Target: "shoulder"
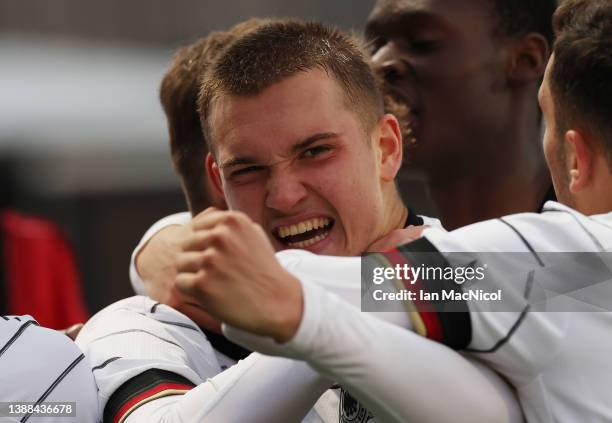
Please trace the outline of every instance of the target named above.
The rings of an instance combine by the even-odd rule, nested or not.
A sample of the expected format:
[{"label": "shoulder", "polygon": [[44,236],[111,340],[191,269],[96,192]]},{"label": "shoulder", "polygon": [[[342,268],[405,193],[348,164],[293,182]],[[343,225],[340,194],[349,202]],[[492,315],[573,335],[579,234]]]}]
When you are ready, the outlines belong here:
[{"label": "shoulder", "polygon": [[12,382],[0,384],[0,397],[5,401],[16,402],[20,401],[35,402],[44,397],[46,401],[66,401],[67,398],[75,402],[78,408],[83,410],[80,414],[85,422],[98,420],[97,394],[94,379],[82,352],[70,338],[60,332],[39,326],[31,316],[5,316],[0,319],[0,373],[3,379]]}]

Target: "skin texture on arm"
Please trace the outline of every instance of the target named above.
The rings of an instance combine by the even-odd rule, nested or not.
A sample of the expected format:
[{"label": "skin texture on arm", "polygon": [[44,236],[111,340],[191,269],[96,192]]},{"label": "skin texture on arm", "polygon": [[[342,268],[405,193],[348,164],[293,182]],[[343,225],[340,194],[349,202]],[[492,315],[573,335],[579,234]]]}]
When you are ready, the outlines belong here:
[{"label": "skin texture on arm", "polygon": [[163,302],[168,298],[173,287],[176,276],[176,254],[180,252],[181,235],[185,234],[185,227],[178,225],[173,225],[165,227],[152,236],[140,250],[137,254],[135,260],[136,268],[141,278],[144,283],[147,294],[152,298],[157,300]]}]

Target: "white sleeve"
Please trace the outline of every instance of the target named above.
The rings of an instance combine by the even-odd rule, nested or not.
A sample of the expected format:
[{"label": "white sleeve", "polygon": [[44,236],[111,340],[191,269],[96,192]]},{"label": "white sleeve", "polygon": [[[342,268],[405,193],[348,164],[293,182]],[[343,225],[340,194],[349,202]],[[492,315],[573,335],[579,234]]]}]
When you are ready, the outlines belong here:
[{"label": "white sleeve", "polygon": [[272,421],[286,422],[309,421],[305,417],[317,399],[329,386],[331,382],[321,377],[303,362],[253,353],[248,357],[225,371],[209,379],[184,395],[165,398],[148,403],[140,407],[128,417],[127,423],[174,422],[220,422],[239,421],[253,423],[266,423]]},{"label": "white sleeve", "polygon": [[[41,327],[29,316],[0,316],[0,401],[15,403],[20,402],[45,403],[54,402],[71,403],[75,413],[70,417],[64,417],[65,421],[76,421],[90,423],[96,423],[101,419],[98,407],[96,387],[91,370],[81,351],[66,335],[57,331]],[[58,421],[56,417],[35,417],[35,422],[49,422]],[[13,421],[22,421],[19,416]]]},{"label": "white sleeve", "polygon": [[[426,422],[452,421],[459,422],[493,422],[520,421],[520,412],[515,399],[498,377],[486,375],[460,355],[440,344],[430,341],[411,332],[361,312],[336,296],[313,284],[303,284],[304,298],[304,313],[298,332],[292,341],[283,345],[275,344],[274,349],[270,343],[264,347],[268,352],[306,361],[323,375],[340,383],[359,399],[381,420],[395,422],[415,421]],[[262,347],[257,342],[251,343],[254,338],[242,337],[244,333],[226,326],[225,333],[234,341],[255,348]]]},{"label": "white sleeve", "polygon": [[182,212],[167,216],[154,223],[146,232],[132,253],[129,268],[129,274],[131,283],[135,293],[139,295],[147,295],[143,281],[139,274],[135,264],[135,260],[138,254],[142,249],[155,234],[166,227],[174,225],[183,225],[189,222],[192,216],[189,212]]},{"label": "white sleeve", "polygon": [[221,371],[213,349],[205,336],[195,324],[183,314],[169,307],[142,296],[136,296],[114,303],[91,318],[79,333],[77,343],[84,353],[92,369],[98,389],[99,407],[107,420],[123,416],[131,410],[153,398],[186,392]]},{"label": "white sleeve", "polygon": [[[360,257],[343,257],[316,255],[304,250],[284,250],[275,255],[282,266],[305,284],[314,284],[336,295],[355,307],[362,308],[361,261]],[[368,313],[375,317],[401,327],[411,329],[412,325],[405,308],[399,303],[390,305],[384,312],[374,312]]]}]

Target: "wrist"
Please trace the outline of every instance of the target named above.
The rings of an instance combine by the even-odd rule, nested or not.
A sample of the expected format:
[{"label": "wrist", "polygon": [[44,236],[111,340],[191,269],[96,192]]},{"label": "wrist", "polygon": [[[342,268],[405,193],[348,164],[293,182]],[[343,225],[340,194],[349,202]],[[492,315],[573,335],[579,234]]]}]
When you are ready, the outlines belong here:
[{"label": "wrist", "polygon": [[277,311],[274,315],[274,320],[271,325],[272,331],[271,335],[276,342],[281,343],[286,343],[294,338],[300,326],[304,310],[304,299],[301,284],[297,278],[287,272],[282,285],[286,287],[280,294]]}]

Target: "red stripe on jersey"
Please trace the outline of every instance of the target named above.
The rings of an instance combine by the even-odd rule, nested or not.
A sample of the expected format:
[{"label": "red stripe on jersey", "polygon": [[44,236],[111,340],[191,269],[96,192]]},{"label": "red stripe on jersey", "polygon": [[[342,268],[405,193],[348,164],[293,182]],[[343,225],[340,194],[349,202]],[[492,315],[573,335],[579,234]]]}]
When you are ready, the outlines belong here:
[{"label": "red stripe on jersey", "polygon": [[[416,281],[404,280],[403,283],[406,290],[417,293],[416,298],[413,302],[426,329],[426,337],[435,341],[441,342],[443,339],[443,332],[438,313],[430,302],[421,299],[418,293],[426,291],[421,280],[417,279]],[[405,265],[412,266],[405,256],[397,249],[385,253],[385,257],[394,265]]]},{"label": "red stripe on jersey", "polygon": [[161,397],[165,395],[159,395],[159,394],[169,390],[176,391],[183,391],[185,392],[191,390],[193,386],[175,383],[162,383],[136,396],[122,406],[114,417],[113,419],[113,423],[118,423],[138,405],[148,402],[147,400],[154,396],[157,397]]}]

